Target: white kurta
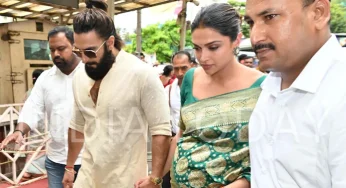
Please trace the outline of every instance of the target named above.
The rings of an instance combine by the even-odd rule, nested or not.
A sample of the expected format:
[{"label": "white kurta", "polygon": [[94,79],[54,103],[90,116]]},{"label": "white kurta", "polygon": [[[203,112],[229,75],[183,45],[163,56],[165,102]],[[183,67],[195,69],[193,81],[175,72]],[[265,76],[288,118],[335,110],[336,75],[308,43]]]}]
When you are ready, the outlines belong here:
[{"label": "white kurta", "polygon": [[171,135],[169,120],[169,110],[162,85],[153,68],[145,64],[136,57],[121,50],[116,58],[116,61],[101,83],[98,96],[97,104],[95,105],[89,93],[94,83],[94,81],[87,76],[85,70],[78,71],[74,79],[75,112],[71,122],[70,127],[84,134],[85,141],[82,165],[75,183],[75,188],[128,188],[133,187],[135,182],[141,178],[147,176],[147,140],[148,128],[151,135]]}]

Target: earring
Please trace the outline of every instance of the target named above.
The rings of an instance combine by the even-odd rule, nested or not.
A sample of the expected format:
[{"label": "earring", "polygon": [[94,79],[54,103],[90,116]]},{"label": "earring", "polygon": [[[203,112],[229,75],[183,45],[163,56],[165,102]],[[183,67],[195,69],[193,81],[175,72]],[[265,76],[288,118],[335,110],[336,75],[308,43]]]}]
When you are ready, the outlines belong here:
[{"label": "earring", "polygon": [[239,47],[236,47],[233,51],[234,55],[238,56],[236,55],[238,55],[240,51]]}]

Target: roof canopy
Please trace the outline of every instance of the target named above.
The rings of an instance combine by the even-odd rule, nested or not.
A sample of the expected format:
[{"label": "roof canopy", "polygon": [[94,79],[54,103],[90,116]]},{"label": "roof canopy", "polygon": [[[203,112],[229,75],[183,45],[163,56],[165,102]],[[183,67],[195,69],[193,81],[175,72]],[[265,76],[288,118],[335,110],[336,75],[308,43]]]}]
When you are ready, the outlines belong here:
[{"label": "roof canopy", "polygon": [[[85,0],[0,0],[0,16],[4,16],[22,19],[28,19],[47,20],[64,25],[72,23],[72,17],[77,14],[86,7]],[[173,2],[176,0],[114,0],[115,11],[114,11],[115,15],[130,11],[142,9],[167,3]]]}]

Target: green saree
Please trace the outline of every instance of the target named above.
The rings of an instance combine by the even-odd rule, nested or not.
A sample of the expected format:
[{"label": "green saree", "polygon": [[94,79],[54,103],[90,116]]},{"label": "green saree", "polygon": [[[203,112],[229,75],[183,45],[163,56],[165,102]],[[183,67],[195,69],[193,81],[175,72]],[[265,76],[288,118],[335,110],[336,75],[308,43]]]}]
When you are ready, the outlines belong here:
[{"label": "green saree", "polygon": [[[188,188],[192,187],[199,188],[215,188],[227,185],[238,179],[243,178],[250,180],[250,166],[248,140],[248,121],[261,91],[260,86],[265,77],[262,77],[250,88],[229,93],[205,99],[199,101],[193,97],[192,92],[187,92],[182,86],[182,104],[184,105],[181,110],[181,115],[180,126],[184,133],[182,137],[178,142],[174,157],[171,173],[171,181],[172,187]],[[184,79],[184,83],[192,86],[193,76],[193,69]],[[191,103],[186,104],[185,101],[189,101],[188,97],[192,97]]]}]

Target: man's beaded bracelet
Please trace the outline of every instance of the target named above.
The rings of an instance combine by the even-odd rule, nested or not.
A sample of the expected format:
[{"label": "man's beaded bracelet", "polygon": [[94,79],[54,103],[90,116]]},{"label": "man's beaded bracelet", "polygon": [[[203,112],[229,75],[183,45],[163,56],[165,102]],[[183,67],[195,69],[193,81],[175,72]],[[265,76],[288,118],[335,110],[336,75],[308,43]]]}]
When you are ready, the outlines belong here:
[{"label": "man's beaded bracelet", "polygon": [[65,167],[65,171],[69,172],[70,173],[76,174],[77,173],[73,170],[70,170]]}]

